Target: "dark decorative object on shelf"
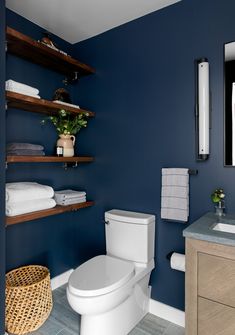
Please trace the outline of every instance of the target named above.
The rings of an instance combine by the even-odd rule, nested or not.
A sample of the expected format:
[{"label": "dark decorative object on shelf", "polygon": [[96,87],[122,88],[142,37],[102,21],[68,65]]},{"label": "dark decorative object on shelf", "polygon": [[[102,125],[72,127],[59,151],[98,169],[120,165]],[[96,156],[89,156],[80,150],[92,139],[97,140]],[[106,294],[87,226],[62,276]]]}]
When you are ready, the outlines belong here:
[{"label": "dark decorative object on shelf", "polygon": [[57,100],[62,101],[67,103],[71,103],[71,100],[69,92],[63,88],[61,88],[57,89],[54,93],[53,100]]},{"label": "dark decorative object on shelf", "polygon": [[51,38],[51,34],[48,32],[44,32],[43,34],[44,36],[41,40],[41,42],[53,48],[57,49],[57,47],[54,42],[53,42]]}]

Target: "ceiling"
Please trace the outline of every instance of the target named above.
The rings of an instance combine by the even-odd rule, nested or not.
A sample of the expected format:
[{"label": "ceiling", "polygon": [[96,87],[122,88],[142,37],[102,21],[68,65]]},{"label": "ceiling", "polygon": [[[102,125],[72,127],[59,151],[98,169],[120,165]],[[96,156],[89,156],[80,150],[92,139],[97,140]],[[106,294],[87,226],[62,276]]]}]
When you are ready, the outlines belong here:
[{"label": "ceiling", "polygon": [[180,1],[182,0],[6,0],[6,6],[13,11],[69,42],[73,44],[97,35],[120,25],[150,13]]}]

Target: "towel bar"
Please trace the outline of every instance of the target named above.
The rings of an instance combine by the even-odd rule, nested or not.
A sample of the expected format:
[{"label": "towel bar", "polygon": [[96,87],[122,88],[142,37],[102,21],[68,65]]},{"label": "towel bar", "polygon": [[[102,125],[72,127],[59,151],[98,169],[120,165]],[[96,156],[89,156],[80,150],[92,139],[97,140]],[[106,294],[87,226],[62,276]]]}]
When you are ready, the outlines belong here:
[{"label": "towel bar", "polygon": [[197,169],[193,170],[195,169],[189,169],[188,172],[189,175],[197,175],[198,174],[198,170]]},{"label": "towel bar", "polygon": [[[198,170],[196,169],[188,169],[188,174],[191,175],[197,175],[198,174]],[[167,168],[168,168],[168,167],[167,166]]]}]

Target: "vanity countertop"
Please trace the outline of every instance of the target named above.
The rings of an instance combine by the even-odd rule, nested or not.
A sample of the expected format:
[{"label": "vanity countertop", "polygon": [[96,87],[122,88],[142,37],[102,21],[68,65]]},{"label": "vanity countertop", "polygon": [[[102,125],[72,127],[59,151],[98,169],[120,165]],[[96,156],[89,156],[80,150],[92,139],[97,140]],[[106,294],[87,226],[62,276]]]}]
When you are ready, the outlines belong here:
[{"label": "vanity countertop", "polygon": [[204,215],[194,222],[183,231],[183,236],[189,238],[206,241],[214,243],[232,246],[235,246],[235,234],[226,232],[218,231],[211,229],[218,223],[222,223],[235,226],[235,215],[229,215],[219,216],[214,213],[210,212]]}]

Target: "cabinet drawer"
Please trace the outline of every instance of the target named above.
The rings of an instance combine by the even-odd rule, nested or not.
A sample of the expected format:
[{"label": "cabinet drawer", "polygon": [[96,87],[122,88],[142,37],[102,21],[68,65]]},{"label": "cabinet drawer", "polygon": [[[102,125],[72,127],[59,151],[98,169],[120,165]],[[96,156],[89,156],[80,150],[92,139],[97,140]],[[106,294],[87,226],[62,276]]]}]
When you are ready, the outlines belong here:
[{"label": "cabinet drawer", "polygon": [[230,307],[199,297],[198,300],[198,335],[235,335],[235,308]]},{"label": "cabinet drawer", "polygon": [[202,253],[198,253],[198,295],[230,306],[235,307],[235,261],[220,257],[209,255]]}]

